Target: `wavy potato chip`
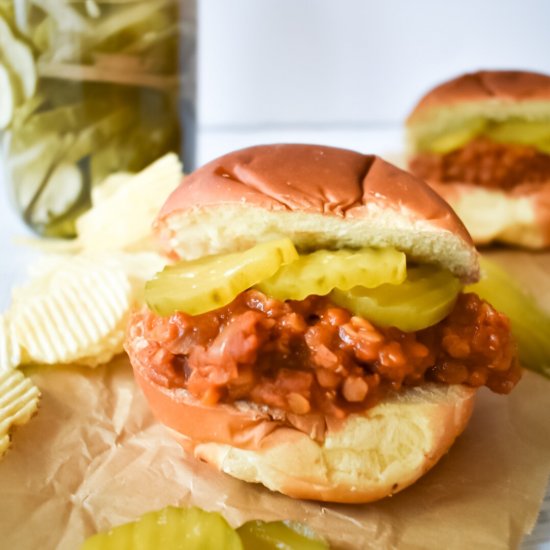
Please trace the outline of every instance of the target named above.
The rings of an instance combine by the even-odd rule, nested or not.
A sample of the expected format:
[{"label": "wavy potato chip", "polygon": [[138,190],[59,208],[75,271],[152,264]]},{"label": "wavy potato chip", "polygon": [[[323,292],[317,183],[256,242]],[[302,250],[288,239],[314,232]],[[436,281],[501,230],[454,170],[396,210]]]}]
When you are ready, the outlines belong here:
[{"label": "wavy potato chip", "polygon": [[95,207],[109,199],[124,186],[127,185],[134,175],[126,172],[118,172],[113,174],[112,174],[103,180],[100,185],[95,185],[91,191],[91,195],[92,205]]},{"label": "wavy potato chip", "polygon": [[86,354],[78,357],[71,361],[72,364],[81,366],[94,367],[107,363],[116,355],[123,352],[123,343],[125,338],[127,321],[129,316],[129,312],[122,317],[118,326],[108,335],[92,345],[86,352]]},{"label": "wavy potato chip", "polygon": [[10,433],[13,427],[27,423],[37,410],[40,393],[38,389],[29,378],[26,378],[21,371],[15,369],[11,369],[4,372],[0,372],[0,457],[5,453],[9,446],[10,442]]},{"label": "wavy potato chip", "polygon": [[12,367],[22,363],[72,363],[91,367],[108,362],[114,355],[123,351],[122,346],[125,334],[126,324],[131,308],[142,303],[145,282],[165,266],[167,259],[154,252],[129,253],[119,252],[100,252],[75,255],[60,254],[44,256],[30,266],[31,282],[12,291],[13,303],[8,317],[0,320],[0,371],[4,363]]},{"label": "wavy potato chip", "polygon": [[101,362],[105,362],[121,350],[125,323],[132,304],[132,286],[126,273],[121,269],[105,266],[91,258],[81,257],[72,257],[46,271],[44,275],[34,279],[28,284],[14,292],[14,299],[10,312],[10,316],[15,336],[22,350],[22,361],[47,364],[80,362],[85,358],[101,356]]},{"label": "wavy potato chip", "polygon": [[10,323],[5,315],[0,315],[0,374],[16,367],[21,363],[21,350],[13,329],[13,325]]},{"label": "wavy potato chip", "polygon": [[9,322],[0,322],[0,369],[28,363],[63,364],[70,363],[93,366],[107,362],[116,354],[122,352],[126,322],[132,307],[143,302],[144,283],[164,267],[168,260],[152,250],[151,223],[168,195],[179,185],[182,173],[181,164],[175,154],[168,154],[137,174],[114,174],[93,191],[93,208],[78,220],[79,238],[68,243],[58,241],[43,246],[39,240],[30,243],[49,253],[30,267],[31,282],[12,291],[13,303],[9,313]]},{"label": "wavy potato chip", "polygon": [[107,253],[96,256],[101,263],[103,265],[122,270],[126,273],[133,290],[133,301],[139,303],[144,303],[144,294],[145,282],[152,278],[156,273],[160,271],[165,267],[169,260],[165,257],[155,252],[150,252],[128,253],[120,252],[118,253]]}]

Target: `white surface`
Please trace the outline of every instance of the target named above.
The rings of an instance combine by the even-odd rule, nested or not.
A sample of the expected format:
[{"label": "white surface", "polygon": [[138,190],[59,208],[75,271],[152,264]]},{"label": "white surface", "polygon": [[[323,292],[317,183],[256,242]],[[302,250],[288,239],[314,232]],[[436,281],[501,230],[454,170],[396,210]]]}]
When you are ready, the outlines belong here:
[{"label": "white surface", "polygon": [[254,145],[276,143],[314,143],[352,149],[366,153],[383,155],[388,158],[397,155],[402,148],[402,131],[399,125],[389,125],[376,128],[361,128],[345,126],[336,127],[318,124],[304,127],[283,127],[276,129],[233,130],[229,129],[217,129],[199,132],[197,143],[197,167],[229,151]]},{"label": "white surface", "polygon": [[199,125],[209,129],[223,127],[254,129],[262,125],[274,129],[287,125],[318,123],[341,124],[399,123],[422,94],[436,83],[463,72],[485,68],[521,68],[550,72],[550,2],[546,0],[464,0],[452,2],[433,0],[264,0],[199,0]]}]

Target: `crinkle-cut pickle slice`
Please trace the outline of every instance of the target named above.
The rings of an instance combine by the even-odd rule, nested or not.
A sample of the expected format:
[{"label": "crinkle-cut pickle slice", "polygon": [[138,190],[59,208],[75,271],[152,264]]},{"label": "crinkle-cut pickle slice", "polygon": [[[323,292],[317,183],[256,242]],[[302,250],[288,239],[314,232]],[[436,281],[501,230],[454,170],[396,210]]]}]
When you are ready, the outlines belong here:
[{"label": "crinkle-cut pickle slice", "polygon": [[80,550],[120,550],[124,549],[141,550],[242,550],[243,546],[238,535],[220,514],[212,512],[207,512],[195,507],[187,508],[168,507],[162,510],[146,514],[137,521],[116,527],[105,533],[100,533],[89,538],[83,543]]},{"label": "crinkle-cut pickle slice", "polygon": [[518,343],[520,360],[523,367],[540,373],[550,379],[550,316],[541,310],[532,298],[524,293],[513,278],[508,273],[495,263],[481,256],[480,261],[482,276],[480,281],[467,287],[467,291],[474,292],[487,301],[497,309],[507,315],[511,321],[512,333]]},{"label": "crinkle-cut pickle slice", "polygon": [[445,154],[458,149],[463,146],[482,132],[487,124],[485,120],[481,118],[477,118],[469,121],[462,126],[451,131],[442,134],[431,139],[429,143],[428,149],[432,152],[440,154]]},{"label": "crinkle-cut pickle slice", "polygon": [[380,327],[396,327],[406,332],[412,332],[426,328],[435,324],[448,315],[452,310],[461,287],[461,282],[449,272],[430,266],[420,266],[408,268],[407,279],[399,285],[385,284],[373,289],[369,289],[359,286],[348,291],[334,290],[331,295],[331,299],[337,304],[348,309],[354,314],[370,321]]},{"label": "crinkle-cut pickle slice", "polygon": [[344,249],[336,251],[321,250],[305,255],[301,255],[299,259],[282,267],[271,277],[260,282],[256,287],[264,293],[279,300],[302,300],[311,295],[327,295],[334,289],[348,290],[358,285],[368,288],[376,287],[386,283],[399,284],[405,280],[407,271],[405,254],[392,248],[378,249],[365,248],[358,250]]},{"label": "crinkle-cut pickle slice", "polygon": [[285,521],[264,522],[262,521],[249,521],[236,530],[242,541],[244,550],[328,550],[329,547],[327,543],[306,526],[298,523]]},{"label": "crinkle-cut pickle slice", "polygon": [[546,144],[550,139],[550,120],[543,120],[533,121],[521,119],[512,119],[489,125],[485,132],[488,137],[497,142],[530,145],[536,147],[540,144]]},{"label": "crinkle-cut pickle slice", "polygon": [[274,274],[281,266],[298,258],[298,254],[291,240],[285,237],[284,239],[262,243],[242,252],[205,257],[189,262],[184,261],[167,267],[145,285],[145,298],[149,308],[158,314],[165,316],[179,310],[190,315],[198,315],[227,305],[240,293]]}]

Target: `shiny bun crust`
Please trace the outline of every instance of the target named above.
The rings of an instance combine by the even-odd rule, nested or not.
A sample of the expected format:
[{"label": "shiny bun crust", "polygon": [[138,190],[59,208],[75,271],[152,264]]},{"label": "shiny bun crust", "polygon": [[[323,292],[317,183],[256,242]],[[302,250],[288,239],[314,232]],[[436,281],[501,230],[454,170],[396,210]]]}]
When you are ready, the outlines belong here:
[{"label": "shiny bun crust", "polygon": [[342,503],[366,503],[397,493],[413,483],[430,469],[447,451],[466,426],[473,408],[475,390],[464,386],[427,385],[410,389],[390,397],[362,414],[353,414],[343,421],[312,415],[305,418],[286,416],[280,411],[272,411],[266,408],[256,409],[246,404],[205,406],[184,391],[164,388],[149,378],[143,366],[134,364],[134,372],[154,414],[163,423],[181,434],[184,448],[198,458],[210,463],[225,473],[244,481],[258,483],[292,497]]},{"label": "shiny bun crust", "polygon": [[248,248],[256,243],[289,236],[299,249],[381,247],[393,246],[403,251],[413,260],[441,265],[466,281],[477,280],[479,272],[477,254],[468,233],[451,208],[425,183],[377,157],[337,148],[314,145],[279,144],[253,147],[233,152],[212,161],[184,179],[181,185],[168,199],[155,223],[156,232],[167,248],[180,258],[189,259]]}]

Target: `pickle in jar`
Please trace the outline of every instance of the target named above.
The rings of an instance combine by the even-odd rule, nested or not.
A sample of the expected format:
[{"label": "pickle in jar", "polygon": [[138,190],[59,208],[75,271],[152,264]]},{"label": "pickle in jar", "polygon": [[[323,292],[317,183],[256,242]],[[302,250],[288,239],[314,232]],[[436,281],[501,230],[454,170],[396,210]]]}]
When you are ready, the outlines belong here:
[{"label": "pickle in jar", "polygon": [[37,82],[37,77],[34,59],[30,47],[24,42],[15,36],[7,20],[0,10],[0,130],[6,129],[12,121],[17,107],[34,94]]},{"label": "pickle in jar", "polygon": [[16,104],[16,98],[11,75],[6,66],[0,63],[0,130],[5,129],[10,123],[14,115]]},{"label": "pickle in jar", "polygon": [[435,324],[444,318],[452,311],[461,288],[461,282],[449,272],[432,266],[409,267],[407,274],[407,279],[399,285],[391,285],[387,284],[371,289],[359,286],[347,291],[336,289],[331,294],[331,298],[336,304],[349,310],[355,315],[365,318],[380,327],[396,327],[405,332],[412,332],[424,329]]},{"label": "pickle in jar", "polygon": [[34,58],[30,46],[15,35],[7,21],[0,11],[0,57],[3,63],[14,76],[20,100],[28,99],[32,97],[36,89],[37,81],[37,73]]},{"label": "pickle in jar", "polygon": [[302,300],[311,295],[327,295],[335,288],[343,290],[348,290],[358,285],[368,288],[372,288],[386,283],[396,285],[404,281],[407,271],[405,254],[392,248],[379,249],[365,248],[360,250],[344,249],[336,251],[324,250],[319,250],[312,253],[300,256],[298,260],[281,268],[271,277],[260,282],[256,287],[266,294],[279,300]]},{"label": "pickle in jar", "polygon": [[[152,0],[148,2],[55,2],[31,3],[22,10],[0,8],[0,46],[5,46],[7,36],[11,45],[0,48],[2,64],[0,70],[0,123],[4,127],[10,124],[5,143],[6,168],[13,195],[25,221],[42,236],[75,237],[75,219],[90,206],[91,188],[114,172],[127,171],[137,172],[167,152],[181,150],[178,71],[180,36],[179,4],[174,0]],[[33,161],[28,164],[29,150]],[[38,82],[36,66],[40,73]]]}]

